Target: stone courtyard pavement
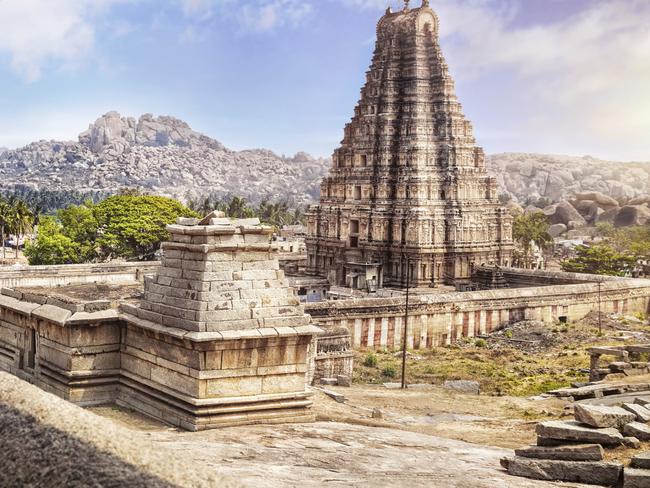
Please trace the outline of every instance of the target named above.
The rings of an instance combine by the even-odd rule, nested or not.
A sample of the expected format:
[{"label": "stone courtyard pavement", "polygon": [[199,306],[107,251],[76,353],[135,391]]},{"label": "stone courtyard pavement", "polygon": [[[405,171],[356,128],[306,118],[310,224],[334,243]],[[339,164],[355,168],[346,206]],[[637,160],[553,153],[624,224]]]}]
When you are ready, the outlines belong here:
[{"label": "stone courtyard pavement", "polygon": [[576,487],[585,485],[540,482],[509,476],[499,468],[499,458],[513,452],[505,449],[486,447],[424,434],[399,430],[333,422],[319,422],[312,424],[239,427],[193,433],[170,430],[145,432],[153,446],[161,444],[176,451],[180,459],[209,465],[219,474],[241,482],[244,486],[267,487],[342,487],[359,486],[386,487],[415,486],[449,488],[501,488]]}]

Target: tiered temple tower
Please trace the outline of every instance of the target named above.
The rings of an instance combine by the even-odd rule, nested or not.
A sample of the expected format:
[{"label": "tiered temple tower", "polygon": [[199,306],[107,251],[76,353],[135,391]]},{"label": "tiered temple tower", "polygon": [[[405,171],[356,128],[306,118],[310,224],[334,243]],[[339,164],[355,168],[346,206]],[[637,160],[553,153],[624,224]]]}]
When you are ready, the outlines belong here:
[{"label": "tiered temple tower", "polygon": [[408,259],[412,285],[458,284],[469,279],[473,267],[483,264],[509,265],[512,248],[512,222],[506,210],[499,205],[496,179],[487,175],[483,150],[476,146],[471,124],[463,115],[438,40],[438,18],[425,0],[421,7],[399,11],[394,13],[389,9],[377,24],[377,41],[371,66],[352,120],[345,126],[343,144],[334,152],[331,173],[322,181],[320,204],[311,207],[308,216],[308,273],[328,277],[332,283],[359,288],[374,284],[378,286],[405,286]]}]

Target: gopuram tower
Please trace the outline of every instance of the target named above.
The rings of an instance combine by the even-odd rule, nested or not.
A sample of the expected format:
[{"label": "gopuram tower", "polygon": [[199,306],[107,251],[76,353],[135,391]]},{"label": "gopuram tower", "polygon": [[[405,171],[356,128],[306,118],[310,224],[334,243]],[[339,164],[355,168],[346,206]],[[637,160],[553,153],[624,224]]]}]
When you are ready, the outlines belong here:
[{"label": "gopuram tower", "polygon": [[356,288],[379,286],[403,287],[406,283],[408,261],[412,286],[459,285],[469,280],[473,267],[483,264],[509,265],[512,251],[512,221],[506,210],[499,205],[496,179],[487,175],[483,150],[476,146],[471,124],[463,115],[438,39],[438,19],[427,0],[422,0],[422,7],[409,9],[407,1],[403,10],[392,13],[390,7],[378,22],[376,45],[371,65],[351,122],[346,125],[341,146],[334,152],[332,168],[321,184],[320,204],[311,207],[308,216],[308,273],[327,277],[334,284]]}]

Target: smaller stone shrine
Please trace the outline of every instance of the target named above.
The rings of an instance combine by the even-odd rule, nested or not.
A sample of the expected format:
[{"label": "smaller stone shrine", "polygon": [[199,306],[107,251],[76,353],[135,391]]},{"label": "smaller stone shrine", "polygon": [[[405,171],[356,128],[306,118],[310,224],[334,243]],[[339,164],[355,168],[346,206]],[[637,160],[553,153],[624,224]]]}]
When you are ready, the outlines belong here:
[{"label": "smaller stone shrine", "polygon": [[100,268],[101,274],[90,274],[52,286],[49,271],[41,278],[24,277],[0,291],[0,368],[76,404],[87,406],[116,403],[189,431],[243,424],[313,421],[308,386],[320,328],[313,325],[279,267],[277,250],[271,243],[272,228],[261,225],[257,219],[232,220],[215,213],[202,221],[180,218],[176,225],[167,226],[172,240],[163,244],[164,254],[161,267],[144,266],[144,297],[138,269]]},{"label": "smaller stone shrine", "polygon": [[160,417],[173,424],[196,430],[223,425],[311,420],[309,394],[306,389],[310,343],[320,329],[312,325],[280,269],[276,254],[270,242],[271,227],[261,226],[258,219],[233,220],[217,216],[199,222],[195,219],[179,219],[178,225],[167,226],[172,240],[163,244],[164,257],[158,275],[146,279],[144,300],[138,306],[122,305],[123,319],[127,322],[122,345],[122,374],[129,389],[119,394],[118,403]]}]

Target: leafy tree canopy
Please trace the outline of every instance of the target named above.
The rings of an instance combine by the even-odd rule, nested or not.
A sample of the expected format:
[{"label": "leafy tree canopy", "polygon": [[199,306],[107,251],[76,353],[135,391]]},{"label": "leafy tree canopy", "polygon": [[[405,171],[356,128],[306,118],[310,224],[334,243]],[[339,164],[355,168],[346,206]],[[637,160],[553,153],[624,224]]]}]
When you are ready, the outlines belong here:
[{"label": "leafy tree canopy", "polygon": [[56,221],[54,217],[42,217],[40,225],[39,234],[35,241],[27,244],[24,251],[25,256],[28,258],[30,264],[35,265],[76,264],[83,262],[83,257],[80,244],[64,234],[62,225]]},{"label": "leafy tree canopy", "polygon": [[164,226],[175,222],[178,217],[195,217],[199,215],[177,201],[169,198],[154,196],[119,195],[108,198],[94,207],[94,214],[98,227],[97,243],[101,256],[105,259],[120,257],[127,258],[152,259],[154,254],[159,248],[161,242],[170,236]]},{"label": "leafy tree canopy", "polygon": [[549,223],[547,217],[541,212],[535,212],[529,214],[521,213],[514,218],[513,227],[513,238],[519,242],[525,253],[530,252],[530,245],[531,241],[536,243],[542,249],[546,248],[552,244],[553,240],[549,233]]},{"label": "leafy tree canopy", "polygon": [[31,264],[62,264],[108,260],[118,258],[148,260],[154,259],[161,242],[168,238],[167,225],[175,222],[178,217],[194,217],[198,215],[175,200],[163,197],[141,195],[125,194],[110,197],[98,204],[87,201],[81,205],[73,205],[59,211],[55,218],[43,218],[36,241],[25,250]]},{"label": "leafy tree canopy", "polygon": [[598,244],[600,245],[588,246],[581,245],[576,247],[576,256],[571,259],[563,261],[561,264],[563,271],[570,272],[605,275],[624,276],[628,270],[632,269],[636,262],[636,258],[628,254],[621,253],[612,247],[606,244]]}]

